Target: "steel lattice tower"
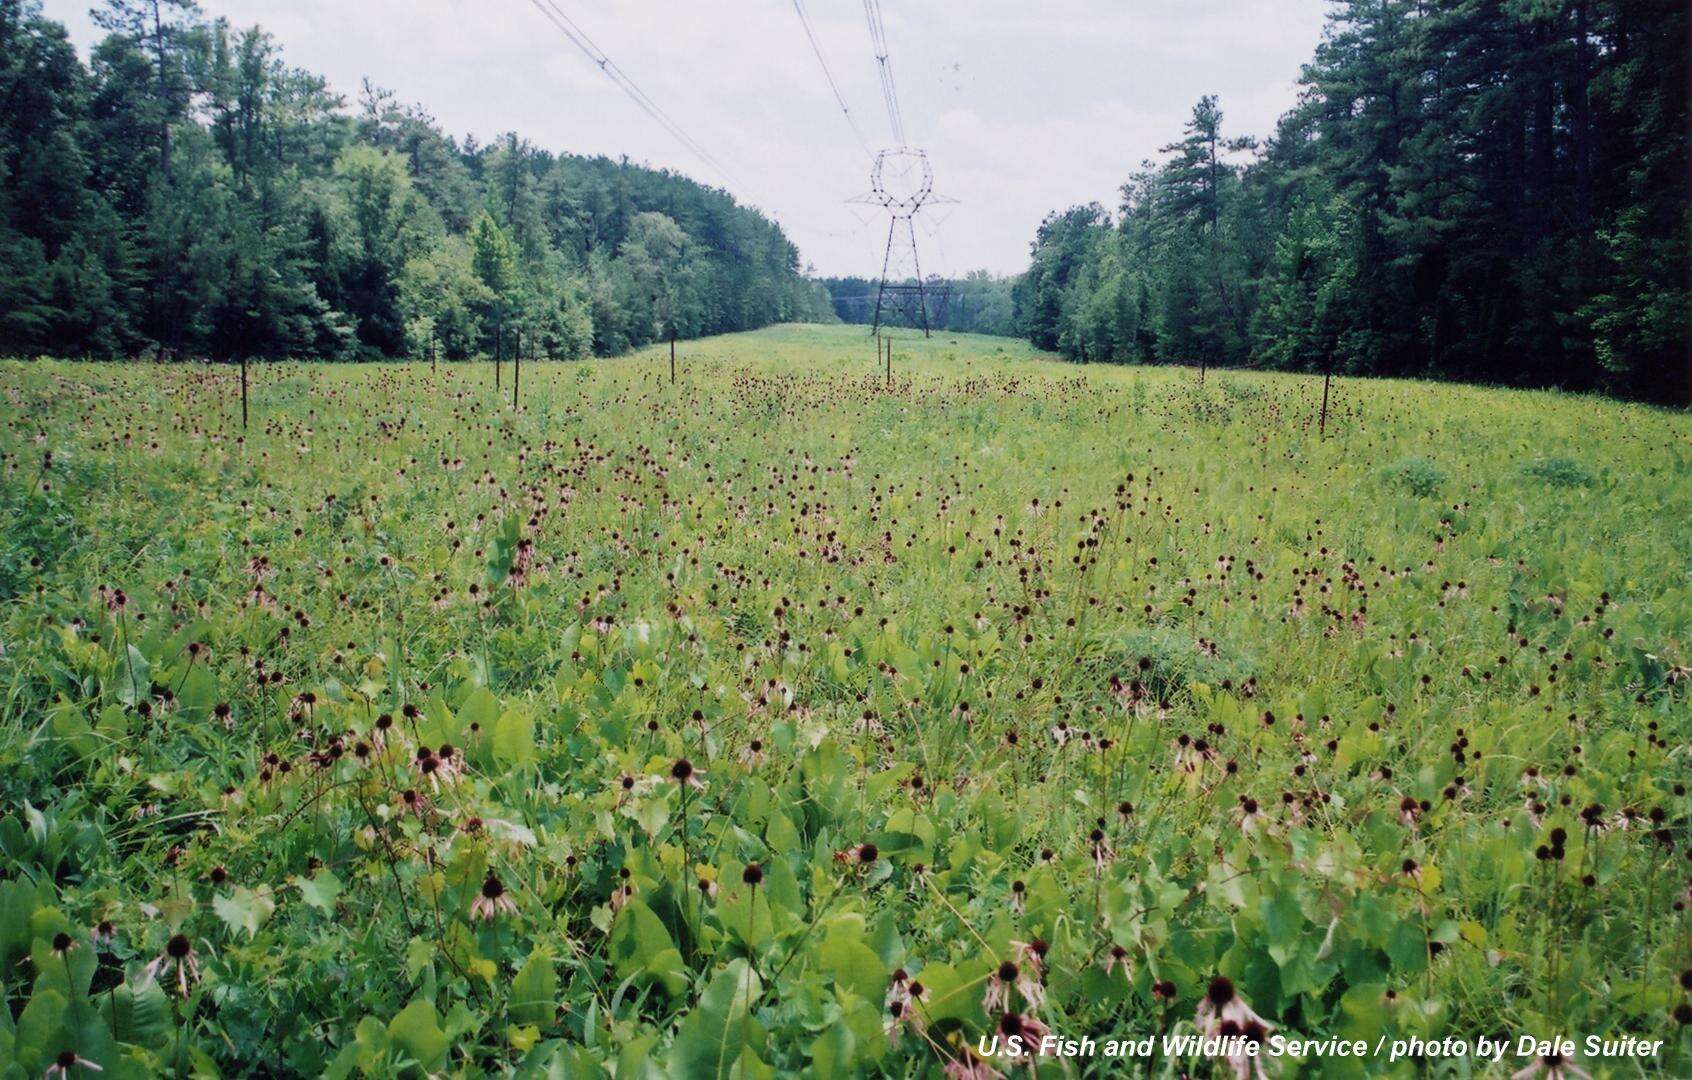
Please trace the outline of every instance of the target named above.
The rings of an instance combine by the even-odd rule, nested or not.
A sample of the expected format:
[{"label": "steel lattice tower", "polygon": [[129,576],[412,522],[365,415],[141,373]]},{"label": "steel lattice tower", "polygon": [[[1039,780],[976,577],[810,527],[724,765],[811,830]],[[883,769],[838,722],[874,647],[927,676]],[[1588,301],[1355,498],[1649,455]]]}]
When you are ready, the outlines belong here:
[{"label": "steel lattice tower", "polygon": [[932,299],[945,307],[951,286],[940,278],[926,279],[922,275],[914,220],[925,206],[953,203],[957,200],[933,193],[933,171],[924,150],[902,147],[877,152],[870,173],[871,191],[849,201],[882,207],[889,213],[889,229],[870,333],[879,333],[885,314],[898,311],[911,326],[920,326],[927,337],[931,328],[929,304]]}]

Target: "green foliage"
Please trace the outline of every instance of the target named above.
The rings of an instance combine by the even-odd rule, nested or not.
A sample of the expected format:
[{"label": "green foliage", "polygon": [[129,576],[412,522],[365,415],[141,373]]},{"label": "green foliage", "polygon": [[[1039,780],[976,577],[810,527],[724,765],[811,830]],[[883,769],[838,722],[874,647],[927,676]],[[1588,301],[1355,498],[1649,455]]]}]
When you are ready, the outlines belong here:
[{"label": "green foliage", "polygon": [[[827,295],[799,275],[797,251],[773,221],[686,177],[604,159],[554,156],[509,133],[490,146],[456,143],[425,113],[366,83],[355,115],[319,76],[288,67],[268,33],[205,20],[190,0],[107,0],[95,13],[107,33],[84,67],[58,24],[43,17],[35,0],[0,0],[0,348],[21,355],[367,359],[435,354],[452,360],[494,351],[498,329],[507,355],[521,342],[526,356],[568,359],[637,347],[675,330],[686,337],[827,314]],[[651,219],[662,217],[674,233],[658,240]]]},{"label": "green foliage", "polygon": [[1591,485],[1595,479],[1592,473],[1578,461],[1564,457],[1548,457],[1534,460],[1521,467],[1524,474],[1536,480],[1555,487],[1578,487]]},{"label": "green foliage", "polygon": [[1448,480],[1447,475],[1432,461],[1424,457],[1415,455],[1402,458],[1384,469],[1384,475],[1391,484],[1417,497],[1425,498],[1438,494]]},{"label": "green foliage", "polygon": [[[1005,338],[899,334],[888,388],[858,327],[786,327],[686,344],[673,388],[663,347],[601,364],[524,364],[520,411],[480,367],[286,362],[253,369],[246,430],[231,367],[4,362],[0,380],[17,416],[0,440],[0,1076],[40,1076],[68,1049],[112,1075],[928,1076],[967,1063],[1007,1006],[1060,1032],[1186,1031],[1219,974],[1277,1030],[1358,1038],[1529,1030],[1634,1033],[1667,1041],[1644,1074],[1686,1075],[1692,1052],[1683,1006],[1687,695],[1685,416],[1582,397],[1337,376],[1320,439],[1321,378],[1258,371],[1189,376],[1156,368],[1063,367]],[[459,237],[445,266],[428,250],[408,257],[402,307],[451,321],[406,279],[457,281],[466,306],[489,297]],[[1119,243],[1093,219],[1058,224],[1067,241]],[[1031,977],[1038,938],[1042,980],[994,985],[1004,961]],[[1397,1077],[1404,1069],[1371,1056],[1350,1073]],[[535,282],[513,238],[519,289]],[[1153,1075],[1195,1067],[1158,1056]],[[676,235],[653,219],[644,243]]]},{"label": "green foliage", "polygon": [[510,305],[517,280],[516,250],[491,214],[484,212],[478,220],[471,236],[472,268],[478,280],[498,305]]},{"label": "green foliage", "polygon": [[440,245],[411,258],[402,269],[399,281],[399,302],[406,329],[407,351],[412,356],[426,356],[433,344],[438,359],[462,359],[476,355],[481,348],[485,316],[494,306],[494,295],[475,271],[472,246],[461,238],[449,237]]},{"label": "green foliage", "polygon": [[[1685,4],[1579,0],[1509,3],[1342,0],[1332,6],[1323,40],[1302,73],[1303,95],[1254,157],[1244,156],[1253,140],[1227,137],[1216,97],[1200,99],[1181,139],[1124,185],[1114,244],[1073,234],[1083,221],[1098,235],[1112,229],[1095,207],[1051,216],[1036,235],[1029,277],[1018,291],[1017,319],[1033,343],[1073,358],[1440,376],[1607,391],[1684,405],[1692,394],[1692,221],[1684,180],[1692,168],[1692,127],[1688,118],[1688,14]],[[1120,302],[1124,271],[1149,300],[1144,308]],[[1150,339],[1127,350],[1120,344],[1137,334]]]}]

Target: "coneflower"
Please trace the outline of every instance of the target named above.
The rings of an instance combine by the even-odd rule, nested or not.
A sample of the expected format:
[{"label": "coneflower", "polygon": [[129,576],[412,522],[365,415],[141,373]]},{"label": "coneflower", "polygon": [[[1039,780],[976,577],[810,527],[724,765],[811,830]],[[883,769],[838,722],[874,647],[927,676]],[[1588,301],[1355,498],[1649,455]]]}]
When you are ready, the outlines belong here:
[{"label": "coneflower", "polygon": [[1021,977],[1021,972],[1017,964],[1010,960],[1005,960],[992,972],[988,979],[982,1005],[984,1012],[991,1013],[1007,1008],[1011,1002],[1012,993]]},{"label": "coneflower", "polygon": [[704,789],[704,774],[696,769],[688,758],[678,758],[673,764],[670,771],[671,779],[681,786],[697,789]]},{"label": "coneflower", "polygon": [[438,792],[443,775],[442,762],[425,746],[418,751],[418,755],[414,760],[414,767],[420,779],[428,783],[432,789]]},{"label": "coneflower", "polygon": [[862,873],[871,870],[880,857],[879,849],[875,843],[867,842],[834,852],[834,861],[843,865],[852,873]]},{"label": "coneflower", "polygon": [[452,779],[462,774],[464,770],[464,760],[452,743],[442,743],[434,753],[440,764],[439,773],[443,779]]},{"label": "coneflower", "polygon": [[1120,967],[1125,979],[1132,979],[1132,967],[1128,958],[1128,950],[1120,944],[1112,944],[1106,952],[1102,963],[1103,971],[1107,976]]},{"label": "coneflower", "polygon": [[1422,812],[1421,802],[1410,796],[1406,796],[1401,799],[1400,804],[1399,816],[1402,824],[1407,827],[1414,828]]},{"label": "coneflower", "polygon": [[[1218,974],[1211,982],[1195,1013],[1194,1024],[1207,1037],[1243,1035],[1248,1042],[1260,1043],[1275,1026],[1256,1014],[1238,993],[1232,981]],[[1241,1050],[1228,1055],[1229,1064],[1241,1080],[1254,1074],[1259,1078],[1265,1077],[1261,1058]]]},{"label": "coneflower", "polygon": [[1222,1023],[1230,1022],[1243,1031],[1248,1024],[1256,1024],[1267,1030],[1274,1026],[1256,1014],[1238,993],[1232,981],[1225,976],[1217,975],[1211,982],[1195,1013],[1194,1021],[1196,1026],[1208,1035],[1216,1035]]},{"label": "coneflower", "polygon": [[610,910],[615,914],[632,898],[636,890],[631,878],[630,872],[626,866],[619,869],[619,883],[613,890],[609,899]]},{"label": "coneflower", "polygon": [[406,789],[399,797],[405,812],[421,817],[430,810],[431,804],[427,797],[415,789]]},{"label": "coneflower", "polygon": [[1529,1080],[1533,1077],[1542,1075],[1547,1080],[1562,1080],[1566,1077],[1572,1077],[1578,1080],[1591,1080],[1590,1074],[1561,1053],[1552,1052],[1538,1057],[1527,1066],[1512,1075],[1512,1080]]},{"label": "coneflower", "polygon": [[69,1077],[74,1069],[80,1067],[95,1072],[103,1072],[103,1067],[78,1055],[74,1050],[67,1048],[55,1056],[53,1063],[44,1071],[44,1078]]},{"label": "coneflower", "polygon": [[742,764],[749,769],[755,769],[761,766],[765,760],[764,744],[758,739],[752,739],[742,751],[740,757]]},{"label": "coneflower", "polygon": [[1043,939],[1035,938],[1029,942],[1011,941],[1012,954],[1019,972],[1015,982],[1016,988],[1030,1009],[1037,1010],[1043,1007],[1045,991],[1043,976],[1046,956],[1049,946]]},{"label": "coneflower", "polygon": [[1239,798],[1239,829],[1243,835],[1251,835],[1257,828],[1262,820],[1261,808],[1256,799],[1242,794]]},{"label": "coneflower", "polygon": [[503,884],[494,872],[489,871],[482,884],[478,894],[471,907],[471,915],[489,921],[503,914],[515,914],[517,910],[516,905],[507,892]]},{"label": "coneflower", "polygon": [[[1030,1056],[1033,1051],[1038,1049],[1049,1032],[1048,1027],[1035,1018],[1007,1011],[1000,1018],[998,1025],[999,1034],[1005,1038],[1007,1047],[1021,1047],[1021,1052],[1009,1056],[1019,1059]],[[1011,1043],[1012,1039],[1019,1040]]]},{"label": "coneflower", "polygon": [[1089,841],[1091,856],[1096,868],[1101,870],[1107,867],[1113,860],[1115,856],[1115,849],[1108,837],[1101,828],[1094,827],[1089,834]]},{"label": "coneflower", "polygon": [[165,949],[145,968],[145,976],[150,981],[155,980],[162,970],[170,969],[174,974],[180,996],[187,998],[190,984],[199,978],[199,964],[194,954],[190,940],[185,934],[175,933],[168,939]]},{"label": "coneflower", "polygon": [[884,1031],[893,1045],[897,1047],[904,1029],[908,1027],[920,1035],[924,1029],[924,1022],[917,1007],[926,999],[926,991],[920,982],[911,981],[903,968],[894,972],[884,1003],[888,1014],[884,1024]]},{"label": "coneflower", "polygon": [[948,1060],[943,1067],[943,1075],[949,1080],[998,1080],[1001,1074],[985,1061],[975,1056],[965,1047],[964,1057]]}]

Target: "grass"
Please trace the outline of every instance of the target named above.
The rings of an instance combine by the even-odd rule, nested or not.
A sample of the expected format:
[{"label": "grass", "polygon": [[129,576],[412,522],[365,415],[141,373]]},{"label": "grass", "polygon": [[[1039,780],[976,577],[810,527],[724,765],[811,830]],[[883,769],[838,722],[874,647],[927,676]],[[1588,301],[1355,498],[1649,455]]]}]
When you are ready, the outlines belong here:
[{"label": "grass", "polygon": [[[1023,1023],[1096,1039],[1218,1029],[1224,1018],[1312,1037],[1632,1034],[1666,1041],[1654,1058],[1576,1057],[1594,1075],[1632,1076],[1691,1068],[1688,895],[1688,418],[1592,398],[1391,381],[1336,380],[1325,440],[1317,437],[1322,380],[1256,372],[1068,366],[1003,338],[897,335],[890,386],[861,327],[793,326],[684,344],[676,385],[663,350],[601,363],[524,363],[518,411],[488,365],[253,365],[252,428],[240,430],[238,368],[0,363],[8,419],[0,433],[0,806],[0,1075],[38,1076],[67,1050],[117,1076],[167,1073],[716,1075],[777,1073],[927,1075],[977,1064],[977,1036]],[[1306,1059],[1310,1074],[1422,1074],[1427,1064],[1381,1057]],[[1156,1055],[1137,1070],[1225,1075],[1230,1063]]]}]

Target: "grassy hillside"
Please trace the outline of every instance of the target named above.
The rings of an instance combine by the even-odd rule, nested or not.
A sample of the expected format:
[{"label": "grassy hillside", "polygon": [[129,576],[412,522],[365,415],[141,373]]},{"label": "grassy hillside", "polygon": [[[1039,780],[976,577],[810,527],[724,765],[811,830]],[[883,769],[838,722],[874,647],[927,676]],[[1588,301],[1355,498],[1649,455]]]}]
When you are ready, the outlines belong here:
[{"label": "grassy hillside", "polygon": [[[244,433],[237,367],[0,363],[0,805],[0,1075],[38,1076],[67,1049],[116,1076],[176,1071],[603,1075],[776,1073],[928,1075],[974,1063],[978,1035],[1018,1029],[1104,1037],[1214,1030],[1349,1037],[1619,1033],[1666,1040],[1654,1058],[1577,1057],[1596,1076],[1689,1068],[1688,778],[1689,418],[1598,399],[1405,382],[1335,380],[1325,440],[1317,435],[1322,380],[1274,374],[1064,365],[1005,338],[899,335],[890,387],[862,327],[789,326],[684,344],[674,386],[663,350],[607,361],[523,365],[520,410],[490,365],[255,365]],[[1421,1074],[1382,1055],[1309,1060],[1311,1074]],[[1136,1068],[1225,1076],[1229,1062],[1159,1057]],[[1533,1064],[1508,1054],[1488,1075]]]}]

